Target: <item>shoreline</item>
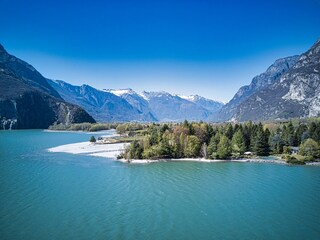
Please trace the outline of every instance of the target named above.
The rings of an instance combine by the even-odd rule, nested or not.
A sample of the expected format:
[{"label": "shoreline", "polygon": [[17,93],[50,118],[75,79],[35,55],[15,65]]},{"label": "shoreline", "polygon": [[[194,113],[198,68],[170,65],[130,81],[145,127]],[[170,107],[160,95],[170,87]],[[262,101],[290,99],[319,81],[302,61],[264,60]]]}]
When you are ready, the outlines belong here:
[{"label": "shoreline", "polygon": [[124,163],[137,164],[157,163],[160,162],[189,162],[210,163],[222,163],[226,162],[251,163],[264,163],[273,164],[290,165],[284,161],[280,160],[272,160],[256,159],[258,158],[252,159],[229,159],[231,160],[225,159],[215,159],[195,158],[184,158],[176,159],[172,158],[174,159],[158,159],[154,160],[144,159],[130,159],[132,160],[124,159],[119,159],[117,160]]},{"label": "shoreline", "polygon": [[[75,143],[63,145],[47,149],[48,152],[57,153],[61,153],[78,154],[97,157],[102,157],[112,159],[123,163],[134,164],[146,164],[164,162],[188,162],[211,163],[221,163],[225,162],[244,163],[264,163],[271,164],[288,165],[292,165],[283,160],[277,158],[269,160],[264,159],[260,158],[253,158],[231,159],[230,160],[224,159],[216,159],[194,158],[186,158],[174,159],[176,158],[168,159],[153,159],[155,160],[147,159],[117,159],[117,156],[123,152],[126,146],[127,146],[131,143],[92,143],[88,141],[86,142]],[[311,166],[320,166],[320,162],[312,162],[304,164]]]},{"label": "shoreline", "polygon": [[48,152],[57,153],[59,153],[79,154],[92,156],[109,158],[116,159],[117,157],[124,149],[128,144],[126,143],[110,143],[106,144],[98,143],[92,143],[88,141],[86,142],[75,143],[63,145],[47,149]]},{"label": "shoreline", "polygon": [[76,133],[92,135],[109,134],[111,133],[111,135],[102,135],[102,137],[117,137],[121,135],[117,134],[115,129],[105,130],[91,132],[87,131],[77,130],[79,131],[73,130],[56,130],[44,129],[43,132],[54,133]]}]

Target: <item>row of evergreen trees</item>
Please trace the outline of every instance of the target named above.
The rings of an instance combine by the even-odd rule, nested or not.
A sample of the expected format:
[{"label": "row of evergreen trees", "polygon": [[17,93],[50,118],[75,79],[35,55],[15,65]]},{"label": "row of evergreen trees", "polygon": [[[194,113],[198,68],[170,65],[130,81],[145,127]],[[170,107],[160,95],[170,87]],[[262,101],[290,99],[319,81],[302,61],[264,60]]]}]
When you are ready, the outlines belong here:
[{"label": "row of evergreen trees", "polygon": [[[292,122],[280,124],[267,124],[248,122],[241,124],[233,124],[229,123],[220,125],[201,122],[199,123],[184,121],[183,123],[175,124],[152,124],[145,127],[144,134],[142,140],[134,140],[122,156],[128,159],[148,159],[171,158],[189,158],[202,157],[210,159],[219,159],[238,158],[243,156],[245,152],[249,151],[259,156],[267,156],[272,153],[275,154],[290,153],[292,146],[301,146],[308,151],[300,154],[309,154],[308,148],[310,144],[317,150],[312,151],[315,158],[320,157],[319,145],[320,139],[320,121],[312,121],[309,123],[298,123],[295,127]],[[308,146],[302,146],[307,140]]]}]

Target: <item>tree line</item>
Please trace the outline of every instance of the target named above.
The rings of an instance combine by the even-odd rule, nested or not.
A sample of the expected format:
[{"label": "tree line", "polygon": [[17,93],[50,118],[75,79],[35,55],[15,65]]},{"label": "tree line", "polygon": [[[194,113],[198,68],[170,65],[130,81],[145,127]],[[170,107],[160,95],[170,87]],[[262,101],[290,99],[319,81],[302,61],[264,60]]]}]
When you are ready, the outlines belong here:
[{"label": "tree line", "polygon": [[[291,121],[286,123],[265,123],[267,124],[249,122],[238,124],[227,123],[225,124],[213,124],[201,122],[186,122],[174,124],[172,123],[140,125],[139,132],[143,137],[133,141],[122,155],[118,157],[129,159],[156,159],[179,158],[196,158],[200,157],[210,159],[221,159],[240,158],[244,156],[247,151],[258,156],[267,156],[271,154],[291,154],[293,147],[299,148],[298,153],[303,156],[307,156],[313,159],[320,157],[320,121],[318,119],[308,122],[298,122],[294,124]],[[127,123],[126,127],[119,125],[118,128],[123,133],[124,129],[130,129]],[[130,134],[134,135],[134,131],[130,131]]]}]

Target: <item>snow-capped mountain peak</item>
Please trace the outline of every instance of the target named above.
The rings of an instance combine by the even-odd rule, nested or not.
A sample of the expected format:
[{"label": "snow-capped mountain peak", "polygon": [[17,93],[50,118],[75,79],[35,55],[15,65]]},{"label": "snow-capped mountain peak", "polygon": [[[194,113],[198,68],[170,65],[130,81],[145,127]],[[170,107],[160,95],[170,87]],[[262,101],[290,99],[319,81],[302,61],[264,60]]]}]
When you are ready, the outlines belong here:
[{"label": "snow-capped mountain peak", "polygon": [[195,95],[176,95],[183,99],[194,102],[194,101],[200,97],[201,96]]},{"label": "snow-capped mountain peak", "polygon": [[135,94],[137,93],[130,88],[125,88],[127,89],[103,89],[103,91],[112,93],[113,94],[121,97],[122,95],[127,94]]},{"label": "snow-capped mountain peak", "polygon": [[145,91],[144,91],[140,94],[139,94],[144,100],[148,101],[149,100],[148,93]]},{"label": "snow-capped mountain peak", "polygon": [[193,95],[176,95],[179,97],[186,100],[193,102],[205,101],[218,103],[224,105],[225,103],[223,102],[214,100],[200,96],[200,95],[195,94]]},{"label": "snow-capped mountain peak", "polygon": [[164,91],[154,91],[146,92],[148,91],[143,91],[141,94],[141,95],[144,99],[148,101],[149,100],[151,99],[149,98],[165,98],[163,97],[168,98],[172,97],[174,96],[169,93]]}]

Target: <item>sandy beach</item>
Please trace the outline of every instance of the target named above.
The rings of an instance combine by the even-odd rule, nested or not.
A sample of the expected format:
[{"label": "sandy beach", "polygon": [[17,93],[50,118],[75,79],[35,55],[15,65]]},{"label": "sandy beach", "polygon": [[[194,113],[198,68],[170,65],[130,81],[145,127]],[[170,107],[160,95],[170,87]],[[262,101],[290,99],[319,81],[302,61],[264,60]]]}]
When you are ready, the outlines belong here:
[{"label": "sandy beach", "polygon": [[[64,145],[59,146],[48,149],[49,152],[60,152],[74,154],[79,154],[100,157],[115,159],[116,160],[118,155],[124,151],[125,147],[129,145],[129,143],[99,143],[83,142],[79,142],[81,143],[76,143]],[[279,159],[273,159],[269,160],[257,158],[234,159],[228,160],[224,160],[216,159],[214,160],[202,158],[183,158],[179,159],[158,159],[154,160],[146,159],[131,159],[129,160],[125,159],[121,159],[117,160],[124,163],[137,164],[145,164],[161,162],[191,162],[214,163],[228,162],[249,163],[257,163],[280,164],[284,165],[289,164],[284,161]],[[320,162],[313,162],[311,163],[305,163],[308,165],[320,165]]]},{"label": "sandy beach", "polygon": [[55,147],[48,149],[49,152],[60,152],[74,154],[80,154],[93,156],[109,158],[116,159],[117,157],[124,149],[128,144],[128,143],[103,144],[87,142],[82,142],[78,143],[63,145]]}]

